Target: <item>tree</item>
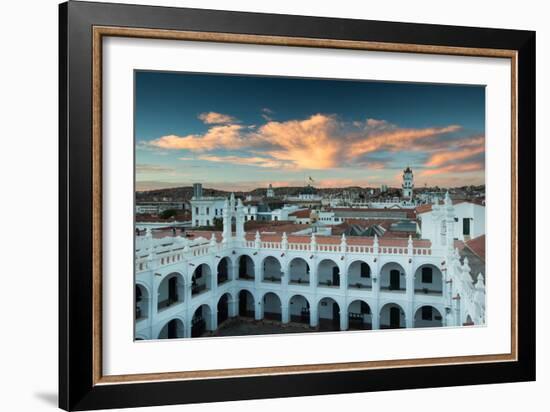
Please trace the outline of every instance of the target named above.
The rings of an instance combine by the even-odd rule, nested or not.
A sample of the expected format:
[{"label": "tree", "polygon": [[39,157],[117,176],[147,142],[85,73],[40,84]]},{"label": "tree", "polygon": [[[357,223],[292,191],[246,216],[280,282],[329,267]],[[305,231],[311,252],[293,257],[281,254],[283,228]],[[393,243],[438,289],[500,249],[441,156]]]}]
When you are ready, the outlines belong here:
[{"label": "tree", "polygon": [[177,215],[177,211],[173,209],[167,209],[160,213],[161,220],[162,219],[168,219]]}]

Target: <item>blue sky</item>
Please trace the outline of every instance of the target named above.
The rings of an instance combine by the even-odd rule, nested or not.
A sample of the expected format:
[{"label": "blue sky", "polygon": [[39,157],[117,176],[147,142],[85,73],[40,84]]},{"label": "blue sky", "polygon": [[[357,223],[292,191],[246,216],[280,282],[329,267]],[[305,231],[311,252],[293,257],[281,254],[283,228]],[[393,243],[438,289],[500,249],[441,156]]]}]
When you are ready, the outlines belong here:
[{"label": "blue sky", "polygon": [[305,177],[311,176],[319,187],[399,185],[401,170],[409,165],[413,168],[417,186],[430,185],[450,186],[484,183],[485,88],[481,86],[463,86],[339,80],[152,72],[136,71],[135,92],[136,181],[138,190],[189,185],[194,182],[203,182],[205,186],[228,190],[247,190],[272,184],[278,186],[303,184]]}]

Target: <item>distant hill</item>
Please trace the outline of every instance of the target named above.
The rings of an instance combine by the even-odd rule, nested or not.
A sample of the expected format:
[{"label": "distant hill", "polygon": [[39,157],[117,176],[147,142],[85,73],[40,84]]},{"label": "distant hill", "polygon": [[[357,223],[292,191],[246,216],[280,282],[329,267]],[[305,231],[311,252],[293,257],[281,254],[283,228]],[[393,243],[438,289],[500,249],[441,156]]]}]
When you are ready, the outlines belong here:
[{"label": "distant hill", "polygon": [[[165,200],[174,201],[187,201],[191,199],[193,195],[193,186],[186,186],[182,187],[178,187],[145,191],[136,191],[136,202],[159,201]],[[332,195],[341,193],[345,191],[354,192],[358,192],[360,195],[372,189],[378,190],[378,188],[372,188],[368,187],[364,188],[357,186],[350,186],[341,188],[314,188],[315,192],[321,195]],[[297,195],[306,191],[311,191],[312,187],[295,186],[297,187],[277,187],[273,189],[277,197]],[[234,192],[235,196],[244,198],[248,195],[256,197],[264,196],[267,188],[263,187],[248,191]],[[207,188],[203,188],[203,196],[213,196],[228,197],[231,192]],[[466,186],[449,189],[452,192],[460,192],[469,193],[475,191],[484,191],[484,185],[478,186]],[[444,190],[437,187],[420,187],[415,189],[416,193],[435,190]],[[400,188],[388,188],[386,195],[398,195]]]}]

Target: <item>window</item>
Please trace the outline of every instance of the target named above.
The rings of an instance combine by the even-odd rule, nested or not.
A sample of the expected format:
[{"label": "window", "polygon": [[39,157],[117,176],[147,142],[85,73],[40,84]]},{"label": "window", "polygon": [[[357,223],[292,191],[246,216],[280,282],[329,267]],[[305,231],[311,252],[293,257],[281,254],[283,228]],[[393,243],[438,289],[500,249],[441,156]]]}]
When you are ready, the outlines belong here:
[{"label": "window", "polygon": [[464,218],[463,221],[463,235],[469,236],[470,234],[470,218]]},{"label": "window", "polygon": [[199,220],[195,220],[195,226],[199,226]]},{"label": "window", "polygon": [[360,277],[365,278],[370,278],[370,268],[368,264],[363,262],[361,262],[360,271]]},{"label": "window", "polygon": [[428,267],[424,267],[423,269],[422,267],[422,283],[432,283],[433,281],[433,272],[432,268]]},{"label": "window", "polygon": [[427,320],[431,321],[432,319],[432,307],[430,306],[423,306],[422,309],[422,320]]},{"label": "window", "polygon": [[210,221],[208,218],[206,221],[206,225],[209,226],[210,226]]},{"label": "window", "polygon": [[208,215],[209,214],[209,210],[210,210],[208,206],[206,209],[206,214]]},{"label": "window", "polygon": [[197,206],[195,209],[195,213],[198,214],[199,214],[199,209]]}]

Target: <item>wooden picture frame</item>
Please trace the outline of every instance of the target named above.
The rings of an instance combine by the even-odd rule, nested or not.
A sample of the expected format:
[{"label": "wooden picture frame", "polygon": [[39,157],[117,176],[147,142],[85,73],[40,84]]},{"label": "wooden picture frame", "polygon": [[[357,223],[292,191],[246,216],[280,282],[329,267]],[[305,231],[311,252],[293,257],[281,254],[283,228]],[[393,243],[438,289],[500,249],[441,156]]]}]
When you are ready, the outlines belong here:
[{"label": "wooden picture frame", "polygon": [[[279,15],[82,2],[60,4],[59,46],[60,56],[59,84],[60,90],[60,167],[59,378],[59,406],[66,410],[79,410],[312,395],[535,380],[535,238],[535,32],[523,31]],[[493,57],[511,60],[512,68],[512,104],[510,111],[512,138],[512,215],[510,219],[512,238],[511,353],[426,359],[376,361],[330,364],[304,365],[108,376],[102,374],[102,182],[109,177],[101,174],[102,148],[102,39],[106,36],[193,41],[379,51],[444,55]]]}]

